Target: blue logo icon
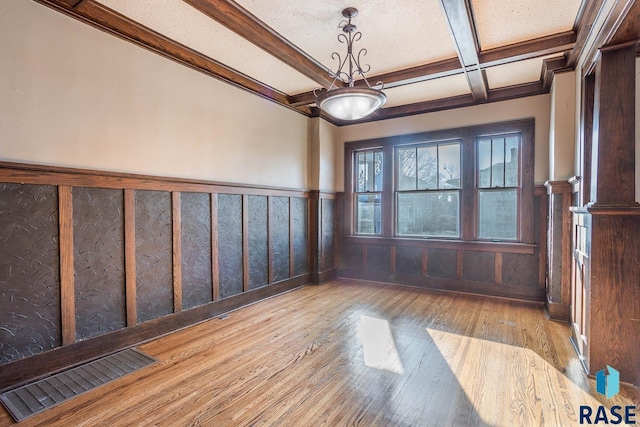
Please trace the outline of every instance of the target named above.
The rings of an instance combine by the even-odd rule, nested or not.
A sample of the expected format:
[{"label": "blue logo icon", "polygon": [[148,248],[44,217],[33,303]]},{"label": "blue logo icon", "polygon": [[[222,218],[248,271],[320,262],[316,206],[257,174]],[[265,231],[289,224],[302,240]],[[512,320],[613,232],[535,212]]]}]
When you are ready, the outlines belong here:
[{"label": "blue logo icon", "polygon": [[604,369],[597,372],[596,375],[596,391],[610,399],[614,396],[619,393],[619,371],[616,370],[608,365],[607,366],[608,375],[606,374]]}]

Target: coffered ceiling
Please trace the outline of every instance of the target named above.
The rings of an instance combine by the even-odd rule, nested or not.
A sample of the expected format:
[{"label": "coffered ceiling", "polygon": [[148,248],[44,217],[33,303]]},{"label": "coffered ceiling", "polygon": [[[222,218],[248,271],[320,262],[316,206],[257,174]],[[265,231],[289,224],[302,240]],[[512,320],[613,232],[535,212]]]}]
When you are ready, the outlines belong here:
[{"label": "coffered ceiling", "polygon": [[387,105],[366,120],[376,120],[543,93],[550,89],[550,72],[573,68],[580,48],[603,0],[341,0],[316,1],[282,0],[35,0],[191,67],[309,116],[322,114],[315,106],[314,90],[328,87],[332,81],[329,72],[338,66],[331,53],[338,52],[343,58],[347,47],[338,41],[342,9],[355,6],[360,13],[352,21],[363,34],[353,50],[367,49],[362,62],[372,67],[366,75],[372,85],[381,80],[388,98]]}]

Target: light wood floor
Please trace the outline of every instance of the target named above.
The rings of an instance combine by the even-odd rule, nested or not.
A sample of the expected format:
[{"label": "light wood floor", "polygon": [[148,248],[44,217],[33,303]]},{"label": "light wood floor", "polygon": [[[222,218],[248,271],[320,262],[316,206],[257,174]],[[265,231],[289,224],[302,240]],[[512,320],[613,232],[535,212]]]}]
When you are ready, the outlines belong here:
[{"label": "light wood floor", "polygon": [[[298,426],[387,425],[400,426],[483,425],[502,426],[537,425],[561,426],[576,425],[580,405],[626,405],[638,400],[637,391],[628,387],[611,400],[595,395],[593,381],[586,378],[568,340],[569,331],[566,325],[546,320],[541,307],[500,300],[434,293],[418,289],[351,280],[337,280],[321,286],[308,286],[231,313],[227,319],[214,319],[145,344],[138,348],[157,358],[159,362],[24,421],[19,425],[76,426],[166,425],[171,426],[202,425],[293,425]],[[0,425],[12,425],[9,415],[0,408]]]}]

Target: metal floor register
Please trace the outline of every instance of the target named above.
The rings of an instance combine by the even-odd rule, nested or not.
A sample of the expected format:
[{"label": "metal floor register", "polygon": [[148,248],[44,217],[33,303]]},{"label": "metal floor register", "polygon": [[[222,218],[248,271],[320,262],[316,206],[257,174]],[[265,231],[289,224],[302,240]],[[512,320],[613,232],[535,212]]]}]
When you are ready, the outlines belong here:
[{"label": "metal floor register", "polygon": [[130,373],[155,363],[157,360],[136,349],[130,348],[93,361],[4,393],[0,395],[0,400],[11,415],[18,422],[68,400],[83,393]]}]

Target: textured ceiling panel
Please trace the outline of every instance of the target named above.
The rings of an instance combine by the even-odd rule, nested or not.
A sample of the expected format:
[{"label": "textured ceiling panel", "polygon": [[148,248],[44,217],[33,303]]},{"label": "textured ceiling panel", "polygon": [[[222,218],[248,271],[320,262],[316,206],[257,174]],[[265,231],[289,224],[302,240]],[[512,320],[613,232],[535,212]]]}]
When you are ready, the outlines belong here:
[{"label": "textured ceiling panel", "polygon": [[128,17],[133,20],[197,51],[280,91],[291,94],[312,90],[320,85],[282,62],[182,1],[183,0],[155,0],[151,2],[144,0],[97,0],[102,4]]},{"label": "textured ceiling panel", "polygon": [[544,59],[554,57],[552,54],[551,56],[536,58],[488,68],[486,70],[487,81],[490,89],[494,89],[518,84],[534,82],[540,80],[543,62]]},{"label": "textured ceiling panel", "polygon": [[445,77],[397,87],[389,89],[384,89],[384,93],[388,96],[388,100],[384,107],[391,107],[399,105],[408,104],[429,100],[439,99],[471,93],[465,75],[461,74]]},{"label": "textured ceiling panel", "polygon": [[582,0],[471,0],[478,32],[481,49],[485,50],[503,45],[572,30]]},{"label": "textured ceiling panel", "polygon": [[439,0],[367,0],[296,1],[286,0],[237,0],[242,6],[301,49],[332,70],[337,69],[337,63],[331,59],[332,52],[336,51],[343,57],[347,47],[336,39],[342,31],[337,27],[343,18],[341,12],[345,7],[356,7],[360,13],[352,21],[362,33],[362,39],[353,46],[356,53],[360,48],[367,48],[367,54],[363,61],[372,67],[368,75],[375,75],[456,56],[456,51]]}]

